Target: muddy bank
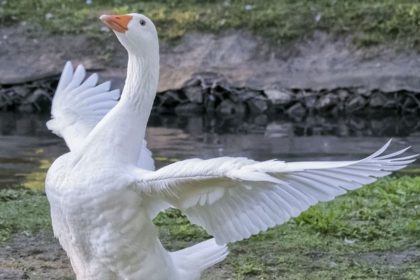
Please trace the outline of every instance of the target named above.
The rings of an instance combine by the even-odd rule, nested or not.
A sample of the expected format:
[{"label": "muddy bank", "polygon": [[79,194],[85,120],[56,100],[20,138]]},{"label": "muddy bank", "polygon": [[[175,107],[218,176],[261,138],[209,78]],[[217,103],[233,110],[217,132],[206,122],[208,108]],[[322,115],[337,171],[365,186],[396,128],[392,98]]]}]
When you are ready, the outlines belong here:
[{"label": "muddy bank", "polygon": [[[351,38],[333,38],[327,34],[317,33],[309,38],[286,45],[273,45],[268,41],[243,31],[228,31],[218,35],[208,34],[189,34],[177,42],[161,42],[161,75],[158,99],[155,107],[158,111],[183,113],[217,111],[225,114],[238,113],[262,113],[278,111],[291,115],[304,115],[312,113],[349,114],[376,111],[406,113],[420,113],[420,56],[415,52],[397,50],[391,46],[357,49],[351,42]],[[114,87],[122,87],[125,75],[126,53],[109,31],[98,35],[101,39],[94,39],[81,35],[52,36],[35,27],[13,26],[1,29],[3,35],[0,39],[0,108],[7,110],[31,111],[47,108],[59,73],[66,60],[84,64],[88,69],[100,72],[101,77],[112,80]]]}]

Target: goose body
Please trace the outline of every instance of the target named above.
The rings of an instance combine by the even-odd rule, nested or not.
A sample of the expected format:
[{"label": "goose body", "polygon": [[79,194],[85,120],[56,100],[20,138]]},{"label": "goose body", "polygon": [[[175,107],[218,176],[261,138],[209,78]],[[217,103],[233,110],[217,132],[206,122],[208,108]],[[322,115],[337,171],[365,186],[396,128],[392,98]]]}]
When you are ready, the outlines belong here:
[{"label": "goose body", "polygon": [[78,279],[194,279],[196,278],[179,277],[169,254],[162,246],[158,238],[156,229],[152,223],[142,196],[136,193],[134,189],[127,188],[132,182],[132,178],[126,175],[126,171],[123,166],[116,166],[111,162],[94,162],[88,166],[75,163],[71,153],[65,155],[55,162],[48,173],[47,184],[47,193],[51,206],[51,215],[55,234],[59,239],[61,244],[68,254]]},{"label": "goose body", "polygon": [[[53,100],[52,119],[46,124],[53,132],[64,138],[71,151],[56,160],[48,171],[46,182],[46,191],[50,206],[54,233],[69,257],[78,280],[135,279],[174,279],[191,280],[198,279],[205,269],[223,260],[228,254],[226,244],[243,239],[289,220],[316,203],[330,200],[337,196],[358,188],[403,167],[415,160],[415,155],[401,156],[407,149],[384,155],[389,143],[367,158],[357,161],[319,162],[301,162],[289,163],[274,160],[259,162],[244,158],[223,157],[206,160],[192,159],[180,161],[155,171],[153,160],[144,140],[146,126],[157,88],[159,69],[159,49],[156,30],[151,20],[139,13],[120,16],[101,16],[104,23],[113,29],[120,42],[128,51],[127,79],[120,99],[119,90],[110,90],[109,82],[98,85],[96,73],[87,78],[83,66],[74,67],[68,62],[65,66]],[[178,208],[194,223],[206,229],[214,238],[176,252],[168,252],[159,241],[157,229],[151,221],[157,214],[169,207]]]}]

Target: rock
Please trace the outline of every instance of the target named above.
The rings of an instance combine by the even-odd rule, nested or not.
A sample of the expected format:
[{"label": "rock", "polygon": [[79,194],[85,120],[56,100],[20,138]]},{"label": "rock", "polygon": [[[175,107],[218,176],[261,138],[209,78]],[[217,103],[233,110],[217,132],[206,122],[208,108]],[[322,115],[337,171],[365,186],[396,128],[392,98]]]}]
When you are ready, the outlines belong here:
[{"label": "rock", "polygon": [[298,90],[296,96],[298,97],[296,98],[302,99],[314,96],[317,97],[319,93],[316,91],[314,91],[310,89],[301,89],[303,90]]},{"label": "rock", "polygon": [[244,104],[241,103],[237,104],[233,103],[232,101],[227,99],[227,100],[222,101],[221,104],[217,107],[217,111],[223,114],[234,114],[238,113],[241,114],[246,112],[246,108]]},{"label": "rock", "polygon": [[358,111],[362,109],[366,106],[367,102],[365,98],[363,96],[359,95],[357,95],[350,97],[350,98],[346,105],[345,104],[345,109],[350,112]]},{"label": "rock", "polygon": [[296,100],[299,102],[303,103],[307,109],[314,109],[317,99],[318,94],[319,93],[308,90],[304,89],[306,90],[300,90],[296,95]]},{"label": "rock", "polygon": [[339,99],[335,94],[331,93],[321,96],[315,106],[316,109],[320,111],[326,111],[332,109],[338,105]]},{"label": "rock", "polygon": [[225,99],[229,99],[230,100],[234,103],[241,103],[243,101],[241,97],[241,93],[240,93],[237,91],[232,91],[224,95],[226,96]]},{"label": "rock", "polygon": [[26,101],[31,102],[37,102],[35,101],[42,97],[45,97],[51,100],[50,94],[46,90],[42,89],[36,89],[26,100]]},{"label": "rock", "polygon": [[309,109],[314,109],[316,106],[317,101],[317,97],[315,95],[312,95],[305,97],[304,100],[305,107]]},{"label": "rock", "polygon": [[410,95],[406,94],[405,98],[401,105],[403,112],[414,112],[420,109],[420,101],[414,96],[416,95]]},{"label": "rock", "polygon": [[[28,96],[22,103],[19,108],[19,111],[23,112],[44,111],[48,110],[50,107],[52,98],[51,97],[51,96],[46,90],[42,89],[36,89],[33,93]],[[33,110],[29,110],[29,106],[33,108]]]},{"label": "rock", "polygon": [[262,92],[257,90],[251,89],[244,89],[239,91],[238,92],[238,96],[241,102],[242,101],[246,101],[250,99],[259,99],[263,97],[263,96]]},{"label": "rock", "polygon": [[22,104],[18,106],[18,111],[22,113],[34,113],[36,111],[35,107],[31,104]]},{"label": "rock", "polygon": [[216,88],[217,87],[224,89],[226,91],[232,91],[231,85],[227,79],[225,77],[221,76],[220,77],[214,80],[212,85],[211,88],[212,89]]},{"label": "rock", "polygon": [[181,104],[175,107],[175,113],[180,115],[197,114],[202,113],[204,112],[204,108],[202,105],[195,103],[188,103],[184,104]]},{"label": "rock", "polygon": [[21,98],[25,98],[29,95],[31,91],[28,87],[24,86],[16,86],[13,88],[13,92],[18,96]]},{"label": "rock", "polygon": [[[233,93],[226,90],[225,88],[217,86],[218,87],[211,88],[210,91],[210,96],[216,97],[215,98],[216,102],[220,103],[221,102],[224,100],[229,99],[233,99],[232,97]],[[235,102],[237,101],[232,101]]]},{"label": "rock", "polygon": [[218,111],[223,114],[231,114],[235,112],[235,103],[229,100],[223,100],[217,108],[217,112]]},{"label": "rock", "polygon": [[159,106],[162,107],[174,108],[177,105],[181,103],[183,103],[186,101],[180,95],[178,91],[174,91],[170,90],[163,93],[160,93],[158,96],[160,102]]},{"label": "rock", "polygon": [[201,86],[201,81],[198,77],[194,77],[189,80],[184,83],[183,88],[189,87],[200,86]]},{"label": "rock", "polygon": [[367,89],[368,88],[360,87],[358,88],[356,88],[355,91],[356,94],[361,95],[367,97],[371,95],[372,93],[372,91]]},{"label": "rock", "polygon": [[297,103],[295,104],[286,110],[287,114],[294,117],[301,117],[305,115],[306,114],[306,110],[301,103]]},{"label": "rock", "polygon": [[200,80],[200,84],[203,89],[210,88],[211,88],[218,84],[223,84],[224,80],[225,82],[225,78],[222,74],[213,72],[204,72],[200,73],[197,73],[194,77]]},{"label": "rock", "polygon": [[267,125],[268,121],[268,119],[267,115],[263,114],[261,115],[259,115],[254,118],[253,123],[256,125],[263,126]]},{"label": "rock", "polygon": [[258,99],[249,99],[246,103],[248,107],[251,114],[259,114],[264,113],[268,110],[269,106],[268,104],[268,100],[265,100],[260,98]]},{"label": "rock", "polygon": [[267,89],[263,91],[265,92],[264,93],[271,102],[276,105],[287,105],[291,103],[293,99],[293,93],[287,90],[273,89]]},{"label": "rock", "polygon": [[344,89],[338,89],[336,92],[336,94],[340,100],[340,101],[344,101],[348,98],[349,94],[348,90]]},{"label": "rock", "polygon": [[11,92],[5,89],[1,89],[0,92],[0,109],[7,109],[7,107],[12,104],[13,104],[13,95],[12,97]]},{"label": "rock", "polygon": [[203,103],[203,89],[200,87],[202,86],[191,86],[183,89],[183,91],[190,102],[195,103],[199,103],[199,104]]},{"label": "rock", "polygon": [[154,112],[161,114],[173,114],[174,112],[174,108],[172,108],[160,106],[157,105],[156,107],[154,104],[153,111]]},{"label": "rock", "polygon": [[235,104],[235,106],[234,113],[239,114],[245,114],[247,109],[245,105],[246,104],[240,103],[239,104]]},{"label": "rock", "polygon": [[206,112],[214,112],[216,109],[217,102],[216,101],[216,97],[212,95],[207,95],[207,97],[204,102],[204,107]]},{"label": "rock", "polygon": [[369,106],[373,107],[374,108],[383,108],[387,102],[387,99],[382,93],[378,92],[373,94],[369,101]]},{"label": "rock", "polygon": [[333,107],[328,111],[329,115],[334,116],[338,116],[340,112],[342,112],[343,111],[342,106],[342,104],[337,104],[337,105]]}]

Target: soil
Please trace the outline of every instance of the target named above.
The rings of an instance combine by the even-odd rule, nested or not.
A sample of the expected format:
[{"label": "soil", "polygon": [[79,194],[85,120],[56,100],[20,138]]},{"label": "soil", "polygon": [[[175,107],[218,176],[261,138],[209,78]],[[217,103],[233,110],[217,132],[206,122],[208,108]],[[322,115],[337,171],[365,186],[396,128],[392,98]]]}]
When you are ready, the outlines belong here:
[{"label": "soil", "polygon": [[57,240],[53,237],[52,233],[41,232],[34,235],[21,233],[16,235],[10,240],[0,245],[0,279],[48,279],[55,280],[74,279],[74,275],[71,268],[67,257],[65,253],[61,248]]},{"label": "soil", "polygon": [[[28,234],[22,233],[14,235],[14,237],[6,242],[0,243],[0,279],[5,280],[32,279],[35,280],[69,280],[76,279],[66,254],[62,249],[57,240],[51,232],[40,232],[35,234]],[[222,268],[219,264],[206,271],[203,279],[207,280],[228,279],[230,273]]]},{"label": "soil", "polygon": [[[54,280],[71,280],[75,278],[68,259],[65,253],[61,248],[57,240],[53,236],[51,232],[43,232],[32,234],[27,234],[23,233],[17,234],[11,239],[0,244],[0,279],[7,280],[28,279],[41,280],[45,279]],[[420,248],[408,248],[400,251],[382,252],[373,252],[357,254],[348,257],[354,259],[355,262],[366,263],[372,265],[381,265],[398,267],[408,263],[413,263],[420,262]],[[213,267],[205,272],[202,279],[206,280],[227,279],[231,279],[233,273],[230,266],[222,263]],[[323,253],[311,252],[315,258]]]},{"label": "soil", "polygon": [[[410,50],[397,50],[391,46],[381,46],[359,49],[352,44],[351,38],[334,38],[324,33],[315,33],[311,37],[285,45],[273,45],[267,40],[243,31],[231,30],[216,35],[212,34],[193,33],[185,36],[177,42],[161,42],[161,75],[159,90],[178,89],[195,74],[205,72],[212,72],[224,75],[234,86],[260,89],[277,87],[319,90],[352,87],[363,87],[369,89],[378,89],[384,92],[404,90],[420,92],[420,82],[416,73],[420,73],[420,55]],[[76,63],[83,63],[87,69],[100,71],[103,78],[112,78],[115,87],[121,87],[125,74],[126,56],[125,51],[110,32],[97,33],[98,40],[84,34],[72,35],[51,35],[36,26],[16,25],[0,28],[0,85],[21,83],[59,74],[65,62],[71,60]]]}]

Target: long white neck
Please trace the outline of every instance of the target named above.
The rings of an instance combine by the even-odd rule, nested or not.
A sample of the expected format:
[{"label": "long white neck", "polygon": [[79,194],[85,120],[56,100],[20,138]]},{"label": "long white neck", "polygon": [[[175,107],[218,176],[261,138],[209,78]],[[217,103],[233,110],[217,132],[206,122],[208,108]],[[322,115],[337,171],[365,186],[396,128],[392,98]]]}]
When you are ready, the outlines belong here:
[{"label": "long white neck", "polygon": [[90,153],[88,157],[95,156],[126,164],[136,164],[139,158],[145,133],[147,123],[153,104],[157,89],[159,76],[159,58],[158,51],[155,50],[152,55],[145,57],[132,54],[129,53],[126,82],[119,102],[98,124],[90,134],[84,150],[85,154]]},{"label": "long white neck", "polygon": [[129,54],[128,61],[126,82],[122,94],[120,103],[132,110],[139,111],[140,116],[145,116],[147,121],[149,116],[157,90],[159,75],[159,56],[143,57]]}]

